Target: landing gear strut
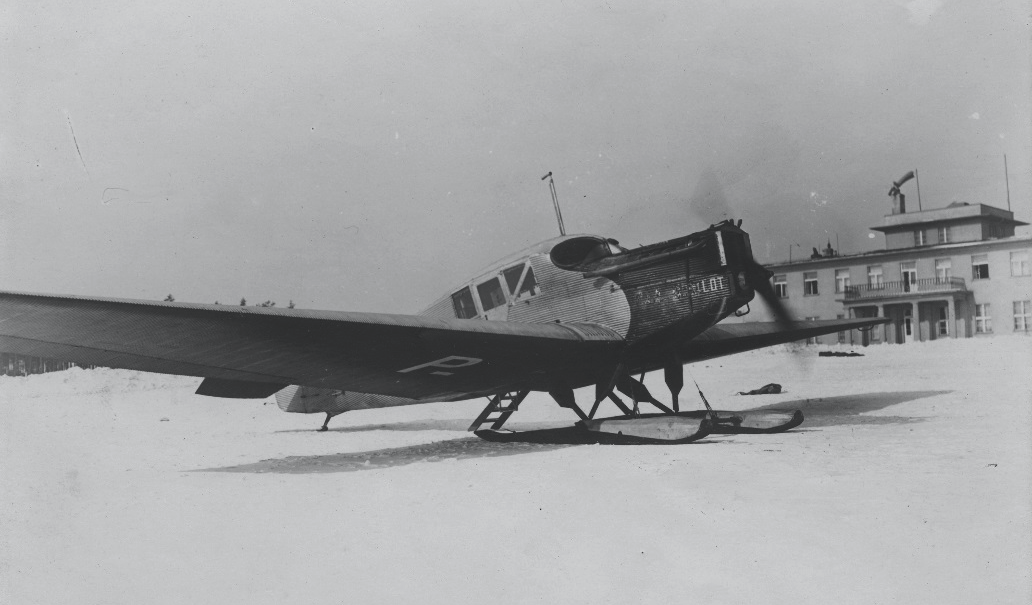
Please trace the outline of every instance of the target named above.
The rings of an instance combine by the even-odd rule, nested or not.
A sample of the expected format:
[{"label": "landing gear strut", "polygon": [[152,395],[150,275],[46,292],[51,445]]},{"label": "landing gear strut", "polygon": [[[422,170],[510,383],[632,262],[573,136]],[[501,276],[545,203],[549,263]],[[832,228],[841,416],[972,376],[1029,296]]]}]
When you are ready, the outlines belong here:
[{"label": "landing gear strut", "polygon": [[[550,437],[543,434],[558,431],[574,431],[580,436],[572,441],[556,441],[560,443],[679,444],[695,441],[711,434],[774,433],[786,431],[803,423],[801,411],[761,410],[738,412],[721,412],[713,409],[696,381],[692,380],[706,409],[694,411],[680,411],[678,397],[684,385],[683,367],[675,357],[664,369],[666,382],[671,392],[672,409],[657,400],[644,384],[644,371],[639,379],[635,379],[621,366],[617,366],[611,377],[596,384],[595,400],[588,415],[577,405],[572,388],[558,388],[548,393],[562,407],[570,409],[581,419],[570,429],[548,429],[524,432],[497,432],[527,395],[527,391],[496,394],[469,428],[482,438],[499,442],[545,442],[549,439],[566,439],[562,437]],[[608,398],[623,412],[622,416],[599,419],[594,418],[602,400]],[[642,414],[639,409],[639,402],[647,402],[659,409],[660,413]],[[626,406],[615,391],[632,398],[633,407]],[[481,431],[479,426],[490,422],[493,430]]]},{"label": "landing gear strut", "polygon": [[330,420],[334,415],[328,412],[326,414],[326,418],[322,426],[318,430],[318,432],[324,432],[328,431],[328,424]]}]

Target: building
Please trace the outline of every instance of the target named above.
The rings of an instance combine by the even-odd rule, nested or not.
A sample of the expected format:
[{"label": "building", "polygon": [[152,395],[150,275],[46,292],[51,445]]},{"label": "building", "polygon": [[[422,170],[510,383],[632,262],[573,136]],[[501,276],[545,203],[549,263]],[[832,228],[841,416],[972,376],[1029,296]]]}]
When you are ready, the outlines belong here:
[{"label": "building", "polygon": [[4,353],[0,353],[0,375],[20,376],[65,370],[74,367],[83,367],[90,368],[94,366],[81,366],[75,363],[45,358]]},{"label": "building", "polygon": [[[837,342],[850,344],[895,343],[998,334],[1029,333],[1032,328],[1032,272],[1029,265],[1032,237],[1015,235],[1015,227],[1029,224],[1014,219],[1012,212],[986,205],[954,202],[945,208],[909,213],[898,203],[882,225],[871,228],[885,234],[885,250],[842,256],[829,246],[803,260],[766,265],[773,273],[774,291],[796,318],[827,319],[854,317],[888,317],[892,322],[865,332],[851,331],[816,339],[826,344]],[[743,321],[770,321],[769,311],[760,304]]]}]

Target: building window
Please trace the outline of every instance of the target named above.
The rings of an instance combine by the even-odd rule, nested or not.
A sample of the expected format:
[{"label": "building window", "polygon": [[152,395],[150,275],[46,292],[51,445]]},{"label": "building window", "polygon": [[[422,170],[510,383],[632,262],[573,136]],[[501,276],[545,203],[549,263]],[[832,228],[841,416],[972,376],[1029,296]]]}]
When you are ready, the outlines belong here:
[{"label": "building window", "polygon": [[468,287],[457,292],[452,295],[453,305],[456,317],[462,319],[467,319],[476,317],[477,313],[472,294]]},{"label": "building window", "polygon": [[[848,332],[841,331],[837,333],[837,339],[839,344],[845,344],[847,341],[846,336]],[[837,314],[836,317],[838,320],[845,319],[845,314]]]},{"label": "building window", "polygon": [[[806,339],[806,345],[813,345],[818,344],[817,337],[810,337]],[[815,316],[813,317],[805,317],[804,319],[807,321],[817,321],[819,318]]]},{"label": "building window", "polygon": [[947,283],[952,276],[952,264],[951,259],[936,259],[934,262],[936,278],[938,283]]},{"label": "building window", "polygon": [[1018,251],[1010,253],[1011,271],[1011,276],[1027,276],[1032,275],[1030,271],[1029,256],[1028,251]]},{"label": "building window", "polygon": [[939,307],[939,318],[937,323],[938,331],[938,336],[948,336],[949,334],[948,307]]},{"label": "building window", "polygon": [[948,226],[938,227],[938,241],[940,244],[945,243],[949,243],[950,239],[950,229]]},{"label": "building window", "polygon": [[835,272],[836,288],[836,292],[840,293],[844,292],[850,285],[850,273],[849,269],[837,269]]},{"label": "building window", "polygon": [[975,304],[975,332],[981,334],[992,333],[991,308],[989,303],[983,304]]},{"label": "building window", "polygon": [[881,289],[884,283],[883,276],[883,270],[881,264],[867,267],[868,283],[872,289]]},{"label": "building window", "polygon": [[975,255],[971,257],[972,267],[972,280],[990,279],[988,259],[987,254],[983,254],[981,255]]},{"label": "building window", "polygon": [[819,291],[817,277],[817,272],[804,272],[804,296],[814,296],[819,295]]},{"label": "building window", "polygon": [[916,291],[917,287],[917,280],[916,261],[902,262],[900,268],[902,280],[903,291],[906,292]]},{"label": "building window", "polygon": [[922,246],[926,244],[925,232],[922,230],[914,230],[914,246]]},{"label": "building window", "polygon": [[788,298],[787,281],[787,275],[775,275],[773,278],[773,285],[775,296],[778,298]]},{"label": "building window", "polygon": [[1029,331],[1032,327],[1032,301],[1027,300],[1013,302],[1014,326],[1014,331]]}]

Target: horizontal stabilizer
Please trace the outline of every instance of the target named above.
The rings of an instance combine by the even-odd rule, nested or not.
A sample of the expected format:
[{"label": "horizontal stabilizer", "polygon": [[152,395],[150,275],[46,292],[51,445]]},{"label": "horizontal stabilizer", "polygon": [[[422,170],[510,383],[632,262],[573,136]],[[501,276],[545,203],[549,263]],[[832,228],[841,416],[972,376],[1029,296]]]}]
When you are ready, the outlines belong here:
[{"label": "horizontal stabilizer", "polygon": [[289,385],[261,382],[243,381],[208,377],[204,379],[195,394],[215,397],[245,399],[265,399]]}]

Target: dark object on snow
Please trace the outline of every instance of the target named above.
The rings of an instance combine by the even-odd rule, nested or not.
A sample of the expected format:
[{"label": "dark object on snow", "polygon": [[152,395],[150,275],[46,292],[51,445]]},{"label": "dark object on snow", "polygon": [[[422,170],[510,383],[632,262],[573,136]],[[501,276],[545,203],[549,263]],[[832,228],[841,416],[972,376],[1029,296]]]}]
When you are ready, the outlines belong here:
[{"label": "dark object on snow", "polygon": [[770,383],[754,390],[746,392],[739,392],[738,395],[750,395],[773,394],[778,394],[782,392],[782,385],[775,383]]},{"label": "dark object on snow", "polygon": [[826,351],[822,351],[817,354],[822,357],[857,357],[864,356],[863,354],[854,352],[848,352]]}]

